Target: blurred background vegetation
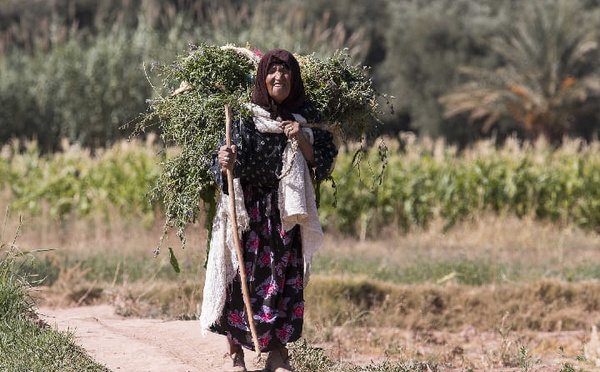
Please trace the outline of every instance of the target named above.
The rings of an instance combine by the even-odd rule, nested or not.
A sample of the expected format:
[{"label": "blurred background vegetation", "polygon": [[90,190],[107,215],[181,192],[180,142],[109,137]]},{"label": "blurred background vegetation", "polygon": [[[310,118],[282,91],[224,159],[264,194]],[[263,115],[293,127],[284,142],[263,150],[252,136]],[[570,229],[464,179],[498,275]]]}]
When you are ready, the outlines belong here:
[{"label": "blurred background vegetation", "polygon": [[330,1],[154,0],[19,0],[0,0],[0,148],[0,189],[10,192],[11,206],[32,215],[46,215],[63,222],[70,216],[84,216],[96,211],[108,218],[115,210],[140,217],[147,226],[154,220],[156,207],[149,204],[146,195],[156,181],[166,154],[148,138],[146,145],[134,147],[124,145],[135,124],[147,110],[161,82],[153,67],[173,63],[193,45],[234,43],[265,51],[279,46],[301,54],[325,58],[346,47],[354,63],[367,65],[377,90],[392,96],[393,112],[386,114],[380,129],[390,151],[384,155],[374,148],[361,154],[367,160],[363,174],[382,172],[385,181],[355,178],[356,158],[342,152],[335,175],[338,187],[323,189],[321,215],[325,227],[364,239],[376,233],[385,220],[405,231],[413,227],[426,228],[434,219],[441,218],[450,226],[484,212],[507,213],[576,225],[597,231],[600,224],[600,203],[596,203],[598,131],[600,127],[600,34],[595,26],[600,23],[600,0],[537,0],[533,2],[510,0],[352,0]]},{"label": "blurred background vegetation", "polygon": [[528,140],[542,135],[559,144],[566,135],[594,139],[599,129],[600,65],[597,25],[600,21],[600,0],[538,0],[531,2],[512,0],[347,0],[338,1],[312,0],[303,1],[237,0],[107,0],[102,2],[87,0],[0,0],[0,145],[14,139],[36,139],[42,152],[58,151],[63,138],[93,150],[112,144],[130,134],[121,128],[147,109],[146,100],[153,97],[151,82],[158,77],[144,74],[152,64],[171,62],[192,43],[250,45],[261,50],[282,47],[301,54],[332,55],[336,49],[347,48],[355,61],[372,67],[372,76],[378,89],[394,97],[394,113],[385,117],[382,130],[390,134],[406,131],[438,138],[463,147],[483,138],[494,138],[501,141],[509,135]]}]

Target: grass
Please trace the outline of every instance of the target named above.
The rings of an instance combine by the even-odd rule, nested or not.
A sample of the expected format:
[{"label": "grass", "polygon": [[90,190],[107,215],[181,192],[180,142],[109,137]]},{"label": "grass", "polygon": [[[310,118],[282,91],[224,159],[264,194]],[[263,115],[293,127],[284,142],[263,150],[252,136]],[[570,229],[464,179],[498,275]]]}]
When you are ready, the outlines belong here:
[{"label": "grass", "polygon": [[298,372],[313,372],[318,371],[341,372],[386,372],[390,371],[399,372],[406,372],[411,371],[415,372],[428,371],[438,371],[437,365],[424,362],[393,362],[388,360],[376,363],[372,363],[366,366],[357,366],[350,363],[342,363],[332,360],[322,348],[312,346],[304,339],[291,347],[291,359],[294,370]]},{"label": "grass", "polygon": [[553,279],[578,282],[598,279],[598,269],[595,263],[600,258],[596,248],[600,242],[600,237],[595,233],[571,227],[560,227],[553,224],[536,222],[527,218],[517,218],[512,216],[500,217],[492,215],[485,215],[472,222],[461,223],[449,230],[445,230],[442,221],[425,231],[420,230],[404,234],[389,231],[381,235],[386,237],[362,242],[340,236],[328,235],[328,247],[320,253],[315,263],[316,270],[325,275],[358,275],[362,273],[373,279],[399,284],[442,283],[447,282],[468,285],[476,285],[531,282],[546,279]]},{"label": "grass", "polygon": [[34,303],[29,294],[27,279],[15,273],[16,257],[23,254],[15,244],[14,240],[10,243],[3,243],[0,236],[0,309],[0,371],[38,371],[42,372],[75,371],[104,372],[109,370],[94,361],[86,355],[83,349],[75,344],[71,333],[65,333],[54,331],[37,319],[34,312]]},{"label": "grass", "polygon": [[[484,216],[476,221],[459,224],[448,230],[440,223],[425,231],[414,231],[404,234],[388,230],[378,240],[364,241],[327,234],[324,250],[316,256],[312,280],[306,292],[307,309],[305,327],[305,343],[297,343],[293,350],[297,370],[348,371],[435,371],[451,365],[517,366],[523,362],[522,345],[537,366],[539,358],[553,361],[559,346],[564,347],[564,364],[577,366],[586,330],[600,320],[600,287],[597,279],[600,237],[582,230],[509,217]],[[155,258],[152,252],[163,232],[160,220],[150,227],[140,226],[116,215],[104,225],[75,220],[55,224],[44,219],[30,218],[22,227],[19,239],[24,246],[54,250],[16,260],[18,273],[36,274],[29,277],[40,289],[32,300],[47,306],[68,306],[106,302],[114,304],[121,315],[131,316],[196,319],[202,293],[206,237],[201,221],[187,232],[189,247],[182,251],[175,233],[168,237],[163,246],[173,246],[183,271],[177,276],[169,266],[165,251]],[[471,332],[502,341],[484,346],[487,352],[476,355],[460,352],[460,347],[468,347],[465,334]],[[542,335],[557,331],[578,333],[578,342],[551,342]]]},{"label": "grass", "polygon": [[498,262],[488,258],[473,259],[465,256],[456,257],[431,261],[421,257],[411,261],[400,263],[394,262],[388,258],[362,254],[338,257],[331,253],[323,253],[315,263],[314,270],[322,275],[347,277],[366,275],[373,280],[398,284],[415,284],[432,283],[443,284],[448,282],[462,285],[473,286],[519,282],[529,282],[547,279],[552,279],[576,282],[600,279],[600,264],[593,262],[555,266],[550,264],[532,266],[519,262]]}]

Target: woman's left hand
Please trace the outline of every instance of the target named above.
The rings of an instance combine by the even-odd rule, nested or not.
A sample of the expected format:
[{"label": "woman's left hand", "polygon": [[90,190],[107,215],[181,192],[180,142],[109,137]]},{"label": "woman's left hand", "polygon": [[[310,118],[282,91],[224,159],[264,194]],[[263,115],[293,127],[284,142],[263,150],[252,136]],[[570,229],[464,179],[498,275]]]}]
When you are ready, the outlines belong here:
[{"label": "woman's left hand", "polygon": [[298,122],[292,121],[282,121],[280,125],[288,139],[295,138],[300,149],[305,159],[311,166],[314,162],[314,150],[312,146],[305,136],[301,126]]},{"label": "woman's left hand", "polygon": [[294,138],[298,139],[298,135],[302,133],[301,125],[297,122],[293,121],[283,121],[279,124],[283,131],[283,132],[289,139]]}]

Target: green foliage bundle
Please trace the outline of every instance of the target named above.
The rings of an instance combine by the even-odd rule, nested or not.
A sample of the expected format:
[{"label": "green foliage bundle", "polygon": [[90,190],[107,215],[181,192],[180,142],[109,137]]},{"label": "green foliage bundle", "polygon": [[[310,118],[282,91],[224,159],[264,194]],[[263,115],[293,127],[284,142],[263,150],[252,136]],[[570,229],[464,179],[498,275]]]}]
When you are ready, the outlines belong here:
[{"label": "green foliage bundle", "polygon": [[299,57],[307,98],[311,102],[323,113],[325,121],[332,125],[340,125],[343,133],[351,139],[361,139],[364,132],[375,129],[375,124],[379,123],[382,113],[378,107],[380,99],[385,99],[388,106],[390,105],[389,97],[385,94],[378,92],[374,87],[373,82],[369,75],[370,67],[353,64],[350,60],[350,56],[344,51],[337,50],[332,57],[322,60],[318,58],[313,54],[305,57]]},{"label": "green foliage bundle", "polygon": [[[152,66],[160,70],[166,95],[150,101],[151,107],[149,112],[139,124],[139,130],[144,130],[158,121],[165,145],[179,148],[179,154],[166,160],[163,164],[164,168],[159,177],[153,193],[156,198],[161,198],[165,206],[166,220],[165,228],[176,227],[180,238],[184,240],[183,230],[188,223],[195,221],[199,211],[199,200],[204,201],[208,207],[209,215],[214,207],[215,188],[210,171],[212,160],[212,153],[217,147],[218,142],[223,138],[225,127],[225,103],[237,112],[245,111],[243,103],[248,101],[249,89],[252,80],[253,62],[231,50],[226,51],[214,46],[201,45],[192,47],[189,53],[180,55],[173,64]],[[176,87],[180,86],[181,90],[177,94]]]},{"label": "green foliage bundle", "polygon": [[[210,172],[213,153],[225,134],[225,104],[229,105],[235,114],[233,120],[249,114],[250,99],[259,51],[231,46],[222,47],[202,44],[179,56],[173,64],[156,66],[163,81],[164,93],[151,102],[151,111],[140,121],[138,130],[143,131],[158,121],[162,137],[167,146],[177,147],[180,151],[178,155],[166,160],[154,192],[155,196],[161,198],[166,210],[165,230],[174,227],[178,229],[178,234],[185,246],[184,230],[187,224],[195,221],[200,210],[200,199],[208,211],[207,223],[211,222],[215,204],[215,185]],[[339,50],[330,58],[322,60],[313,55],[298,57],[308,98],[323,112],[325,124],[348,133],[358,140],[368,127],[377,123],[379,116],[378,99],[384,95],[375,90],[363,67],[352,65],[347,54]]]}]

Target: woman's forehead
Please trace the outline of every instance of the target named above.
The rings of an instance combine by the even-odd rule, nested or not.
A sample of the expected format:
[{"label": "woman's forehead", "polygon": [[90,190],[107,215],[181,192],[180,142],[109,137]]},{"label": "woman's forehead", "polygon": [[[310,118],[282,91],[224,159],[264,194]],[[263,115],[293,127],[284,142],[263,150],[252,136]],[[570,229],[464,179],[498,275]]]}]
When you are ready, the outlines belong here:
[{"label": "woman's forehead", "polygon": [[280,60],[274,60],[269,63],[268,68],[269,69],[279,66],[282,66],[286,68],[289,68],[289,65],[286,63]]}]

